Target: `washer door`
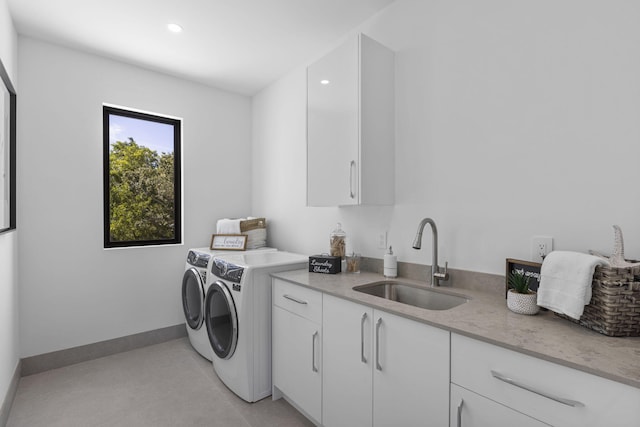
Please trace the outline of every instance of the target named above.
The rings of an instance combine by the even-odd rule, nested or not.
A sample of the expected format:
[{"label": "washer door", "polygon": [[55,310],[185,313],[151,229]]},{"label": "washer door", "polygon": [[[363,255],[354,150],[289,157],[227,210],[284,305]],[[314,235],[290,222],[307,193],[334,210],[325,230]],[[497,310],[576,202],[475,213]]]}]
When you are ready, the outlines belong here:
[{"label": "washer door", "polygon": [[205,312],[204,307],[204,286],[201,275],[197,269],[193,267],[185,271],[182,282],[182,302],[185,319],[189,327],[194,330],[199,330],[204,321],[204,316]]},{"label": "washer door", "polygon": [[210,343],[216,355],[222,359],[229,359],[233,354],[237,346],[238,332],[238,321],[236,309],[232,296],[224,282],[220,281],[213,282],[207,292],[205,302],[205,322]]}]

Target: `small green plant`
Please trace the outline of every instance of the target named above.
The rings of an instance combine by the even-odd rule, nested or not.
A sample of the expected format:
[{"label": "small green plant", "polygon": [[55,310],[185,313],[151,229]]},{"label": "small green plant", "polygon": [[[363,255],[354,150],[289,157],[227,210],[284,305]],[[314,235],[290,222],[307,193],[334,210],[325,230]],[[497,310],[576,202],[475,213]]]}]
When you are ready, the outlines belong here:
[{"label": "small green plant", "polygon": [[530,277],[524,275],[523,273],[513,270],[508,279],[509,288],[513,289],[516,293],[525,294],[530,293],[529,289],[529,285]]}]

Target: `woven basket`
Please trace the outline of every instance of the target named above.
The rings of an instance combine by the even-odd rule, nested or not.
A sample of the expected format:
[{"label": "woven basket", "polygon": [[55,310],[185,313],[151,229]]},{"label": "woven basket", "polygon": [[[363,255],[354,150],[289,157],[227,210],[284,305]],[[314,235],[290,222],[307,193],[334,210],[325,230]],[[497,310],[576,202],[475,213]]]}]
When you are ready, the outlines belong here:
[{"label": "woven basket", "polygon": [[589,305],[585,306],[583,314],[579,320],[572,319],[564,315],[560,316],[605,335],[618,337],[623,336],[635,337],[640,336],[640,267],[626,268],[616,268],[605,266],[598,266],[595,271],[592,286],[592,297]]},{"label": "woven basket", "polygon": [[265,218],[252,218],[254,219],[242,220],[240,223],[240,227],[241,233],[245,233],[251,230],[266,228],[266,222]]}]

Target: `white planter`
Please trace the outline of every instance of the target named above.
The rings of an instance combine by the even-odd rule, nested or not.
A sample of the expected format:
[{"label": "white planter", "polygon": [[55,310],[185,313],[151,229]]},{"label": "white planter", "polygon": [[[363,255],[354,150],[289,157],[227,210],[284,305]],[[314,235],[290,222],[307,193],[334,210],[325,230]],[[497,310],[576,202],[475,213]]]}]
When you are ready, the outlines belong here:
[{"label": "white planter", "polygon": [[516,292],[512,290],[509,290],[507,296],[507,307],[512,311],[519,314],[533,315],[539,312],[539,308],[537,302],[537,294],[534,292],[527,294],[521,294]]}]

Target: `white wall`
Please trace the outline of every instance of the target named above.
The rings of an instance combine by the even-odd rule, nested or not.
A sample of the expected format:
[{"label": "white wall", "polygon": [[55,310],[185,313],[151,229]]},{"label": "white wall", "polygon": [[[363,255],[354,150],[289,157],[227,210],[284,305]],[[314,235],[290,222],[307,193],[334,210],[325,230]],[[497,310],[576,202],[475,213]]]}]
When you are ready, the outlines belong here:
[{"label": "white wall", "polygon": [[[640,57],[635,53],[640,41],[640,5],[634,2],[586,0],[513,2],[507,0],[463,1],[399,0],[358,28],[396,51],[396,204],[390,207],[306,208],[305,63],[250,99],[24,37],[19,39],[19,59],[15,61],[15,31],[4,34],[8,17],[4,0],[0,0],[0,56],[20,77],[18,129],[18,186],[19,232],[0,236],[0,301],[15,301],[19,276],[21,356],[29,356],[181,323],[179,284],[187,247],[207,245],[217,218],[251,213],[268,217],[270,245],[307,254],[327,251],[329,231],[341,220],[354,248],[366,256],[382,258],[382,250],[377,249],[377,233],[385,230],[401,261],[430,264],[429,232],[420,252],[410,248],[419,219],[431,215],[439,225],[441,262],[449,260],[451,267],[502,274],[506,257],[528,258],[531,235],[552,235],[557,249],[610,251],[613,242],[612,223],[624,228],[628,257],[640,258],[640,201],[633,188],[640,176],[636,160],[640,152]],[[101,105],[105,102],[184,117],[185,244],[181,246],[104,251],[102,247],[102,172]],[[0,392],[14,368],[18,352],[15,305],[7,304],[8,325],[0,321]],[[13,268],[19,243],[19,274]]]},{"label": "white wall", "polygon": [[628,257],[640,258],[640,197],[634,188],[640,180],[640,78],[640,56],[636,53],[640,42],[640,3],[617,0],[610,2],[591,0],[513,2],[508,0],[462,1],[399,0],[357,28],[396,51],[396,203],[393,207],[305,208],[305,63],[253,98],[254,163],[253,210],[270,218],[274,245],[305,253],[328,251],[328,236],[336,221],[342,222],[356,249],[366,256],[381,258],[383,251],[376,248],[378,231],[389,230],[389,239],[401,261],[431,264],[430,232],[425,232],[422,251],[410,249],[419,220],[427,216],[434,218],[439,228],[441,265],[446,259],[453,268],[503,274],[505,257],[529,259],[532,235],[554,236],[555,249],[612,252],[614,223],[623,227]]},{"label": "white wall", "polygon": [[[20,357],[18,318],[18,298],[17,231],[0,234],[0,405],[4,399]],[[0,0],[0,58],[14,86],[17,92],[17,35],[10,17],[6,0]]]},{"label": "white wall", "polygon": [[[30,356],[178,324],[184,322],[180,300],[180,285],[188,247],[208,246],[218,217],[249,215],[251,177],[250,168],[251,108],[249,98],[214,89],[91,55],[20,37],[19,42],[19,70],[21,89],[18,115],[19,143],[18,173],[20,225],[19,253],[22,357]],[[183,118],[184,246],[103,250],[102,123],[102,102],[115,104]]]}]

